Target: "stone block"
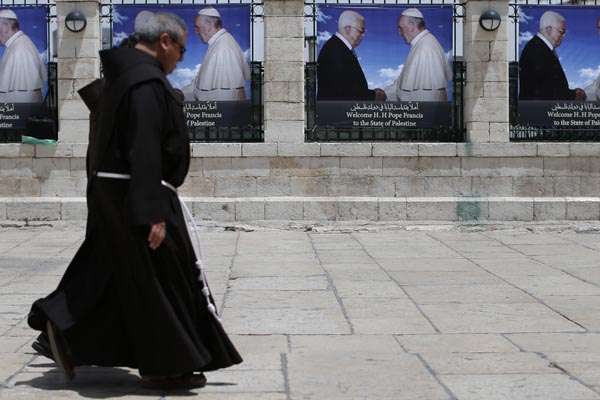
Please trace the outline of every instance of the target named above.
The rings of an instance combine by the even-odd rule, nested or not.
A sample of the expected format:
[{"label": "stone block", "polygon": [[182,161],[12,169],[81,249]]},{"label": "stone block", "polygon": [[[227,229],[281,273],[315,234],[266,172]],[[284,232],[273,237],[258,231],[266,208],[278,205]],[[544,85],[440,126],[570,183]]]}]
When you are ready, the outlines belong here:
[{"label": "stone block", "polygon": [[337,200],[333,199],[318,199],[305,198],[304,201],[304,209],[303,220],[314,220],[318,221],[325,220],[335,220],[337,217]]},{"label": "stone block", "polygon": [[264,12],[265,16],[292,16],[301,17],[304,15],[304,11],[303,2],[292,0],[277,0],[265,2],[265,7]]},{"label": "stone block", "polygon": [[570,148],[569,143],[537,143],[537,149],[538,147],[537,155],[545,157],[570,157]]},{"label": "stone block", "polygon": [[41,196],[52,197],[78,197],[85,196],[87,185],[87,179],[84,177],[79,177],[63,176],[53,175],[46,179],[40,181],[40,192]]},{"label": "stone block", "polygon": [[89,115],[89,111],[85,104],[82,100],[78,99],[72,100],[64,100],[60,102],[58,113],[59,113],[61,119],[83,119],[87,121]]},{"label": "stone block", "polygon": [[498,197],[511,196],[513,191],[513,177],[486,177],[472,176],[472,194],[475,196],[494,196]]},{"label": "stone block", "polygon": [[181,187],[180,186],[179,191],[182,196],[193,197],[210,197],[214,196],[215,190],[215,180],[217,179],[198,176],[188,176]]},{"label": "stone block", "polygon": [[59,200],[51,201],[40,198],[25,198],[7,203],[7,220],[32,221],[53,221],[60,220],[60,211],[61,205]]},{"label": "stone block", "polygon": [[379,198],[378,201],[378,221],[405,221],[407,218],[407,203],[405,198]]},{"label": "stone block", "polygon": [[508,197],[504,198],[500,197],[489,198],[489,219],[495,221],[533,221],[533,210],[534,198],[524,198]]},{"label": "stone block", "polygon": [[471,81],[467,80],[465,87],[464,96],[465,99],[474,98],[480,98],[484,97],[484,82],[475,81]]},{"label": "stone block", "polygon": [[430,196],[426,193],[425,186],[425,181],[429,177],[395,177],[395,197],[425,197]]},{"label": "stone block", "polygon": [[253,197],[257,196],[257,187],[256,178],[252,177],[221,177],[215,181],[215,196],[220,197]]},{"label": "stone block", "polygon": [[[579,196],[583,195],[581,192],[581,182],[582,178],[578,177],[553,177],[552,179],[554,182],[554,196],[559,197],[575,196]],[[600,191],[595,192],[596,196]]]},{"label": "stone block", "polygon": [[378,219],[378,203],[377,199],[369,198],[371,199],[355,198],[342,198],[337,202],[338,214],[337,219],[343,221],[363,220],[374,221]]},{"label": "stone block", "polygon": [[59,130],[58,137],[61,143],[88,143],[89,125],[89,121],[86,119],[82,119],[78,120],[60,120]]},{"label": "stone block", "polygon": [[270,220],[302,220],[304,215],[303,206],[303,201],[297,201],[286,199],[271,198],[265,201],[265,219]]},{"label": "stone block", "polygon": [[72,149],[72,156],[75,157],[87,157],[87,153],[88,145],[87,143],[71,143]]},{"label": "stone block", "polygon": [[8,219],[7,216],[7,203],[4,201],[0,201],[0,221],[3,221]]},{"label": "stone block", "polygon": [[59,100],[70,99],[75,99],[77,95],[74,88],[74,79],[58,79],[58,96]]},{"label": "stone block", "polygon": [[64,58],[58,65],[58,79],[91,79],[99,77],[100,67],[98,58],[76,58],[70,59]]},{"label": "stone block", "polygon": [[234,221],[236,216],[236,205],[233,201],[225,199],[206,199],[199,201],[192,202],[192,210],[195,219],[203,220],[226,221]]},{"label": "stone block", "polygon": [[536,143],[466,143],[458,147],[458,156],[479,157],[535,157],[537,154],[537,147]]},{"label": "stone block", "polygon": [[489,220],[489,206],[488,202],[484,199],[474,197],[473,199],[464,198],[458,199],[456,206],[456,213],[459,221],[473,222],[480,221]]},{"label": "stone block", "polygon": [[58,52],[58,58],[91,58],[96,57],[100,48],[100,44],[97,38],[84,38],[64,37],[59,41]]},{"label": "stone block", "polygon": [[304,61],[304,38],[301,36],[297,37],[265,37],[265,59],[267,62],[272,60],[279,61]]},{"label": "stone block", "polygon": [[265,37],[270,38],[289,38],[291,37],[304,38],[304,18],[301,16],[264,16],[265,32]]},{"label": "stone block", "polygon": [[270,167],[271,175],[276,176],[332,176],[340,174],[340,157],[278,157],[270,159]]},{"label": "stone block", "polygon": [[486,9],[490,7],[490,3],[487,1],[482,1],[478,0],[478,1],[469,2],[465,20],[463,24],[463,35],[465,43],[473,41],[484,41],[491,42],[499,40],[500,41],[505,41],[508,36],[508,24],[506,16],[503,19],[499,28],[495,31],[486,31],[481,28],[479,24],[479,18],[482,12],[474,12],[470,7],[485,7]]},{"label": "stone block", "polygon": [[236,199],[235,214],[235,221],[246,221],[265,220],[265,203],[264,199]]},{"label": "stone block", "polygon": [[259,177],[256,179],[257,189],[257,196],[289,196],[292,194],[291,185],[291,178],[287,176],[270,176],[268,177]]},{"label": "stone block", "polygon": [[484,82],[484,97],[493,98],[503,98],[508,99],[509,95],[509,86],[508,82]]},{"label": "stone block", "polygon": [[383,157],[340,157],[340,175],[367,176],[382,176],[382,168]]},{"label": "stone block", "polygon": [[33,145],[17,143],[0,143],[0,158],[7,158],[32,157],[34,156],[35,148]]},{"label": "stone block", "polygon": [[469,177],[425,177],[423,178],[415,178],[423,180],[423,194],[415,194],[410,196],[426,196],[430,197],[435,196],[447,197],[452,196],[472,196],[472,179]]},{"label": "stone block", "polygon": [[237,176],[237,173],[234,172],[232,168],[232,158],[228,157],[216,157],[212,158],[204,158],[202,165],[202,175],[206,177],[226,177]]},{"label": "stone block", "polygon": [[332,176],[327,181],[327,195],[332,196],[360,196],[383,197],[394,197],[396,188],[395,187],[396,179],[392,178],[368,176]]},{"label": "stone block", "polygon": [[356,156],[354,157],[363,156],[367,156],[367,157],[372,155],[372,145],[369,143],[321,143],[321,156],[337,156],[341,157]]},{"label": "stone block", "polygon": [[483,41],[474,41],[465,43],[465,61],[470,62],[475,62],[490,61],[491,57],[491,42]]},{"label": "stone block", "polygon": [[0,197],[10,197],[33,196],[40,196],[41,191],[40,182],[38,179],[31,177],[0,177]]},{"label": "stone block", "polygon": [[591,220],[596,221],[600,219],[600,200],[599,196],[594,198],[567,198],[567,207],[566,216],[567,220]]},{"label": "stone block", "polygon": [[204,157],[208,158],[213,157],[238,157],[242,156],[242,143],[192,143],[192,157]]},{"label": "stone block", "polygon": [[265,63],[265,67],[264,75],[265,83],[270,82],[303,82],[304,78],[304,61],[286,61],[270,60]]},{"label": "stone block", "polygon": [[[33,167],[33,158],[0,158],[0,177],[15,178],[30,178],[34,176]],[[0,196],[2,196],[1,192]]]},{"label": "stone block", "polygon": [[483,82],[508,82],[508,66],[507,62],[503,61],[477,62],[478,61],[471,62],[467,61],[467,75],[469,80]]},{"label": "stone block", "polygon": [[508,176],[520,177],[518,176],[543,176],[544,171],[543,159],[530,157],[495,157],[491,158],[473,157],[464,157],[462,160],[462,176],[485,177]]},{"label": "stone block", "polygon": [[580,177],[580,196],[599,196],[600,192],[600,177]]},{"label": "stone block", "polygon": [[58,144],[53,144],[35,145],[35,157],[38,158],[61,157],[73,157],[73,145],[69,143],[56,143]]},{"label": "stone block", "polygon": [[600,157],[600,143],[570,143],[570,155],[574,157]]},{"label": "stone block", "polygon": [[457,143],[423,143],[418,145],[418,152],[420,157],[457,157]]},{"label": "stone block", "polygon": [[508,122],[499,122],[501,123],[494,122],[490,122],[490,142],[495,143],[506,143],[510,141],[510,127]]},{"label": "stone block", "polygon": [[471,99],[467,98],[465,101],[465,119],[468,121],[491,122],[508,122],[508,102],[504,99],[489,98],[481,97],[483,98]]},{"label": "stone block", "polygon": [[313,156],[319,156],[321,151],[320,148],[320,143],[278,143],[278,156],[283,157],[290,157]]},{"label": "stone block", "polygon": [[188,172],[187,177],[199,177],[203,176],[203,170],[204,160],[205,159],[196,157],[196,158],[192,157],[190,160],[190,163]]},{"label": "stone block", "polygon": [[[478,130],[472,129],[467,128],[467,141],[471,143],[483,143],[490,142],[489,123],[486,123],[485,129]],[[471,126],[474,124],[468,123],[467,127]],[[477,125],[480,126],[482,125]]]},{"label": "stone block", "polygon": [[534,201],[534,221],[562,221],[566,219],[566,202],[564,199],[552,198],[535,198]]},{"label": "stone block", "polygon": [[[289,82],[272,81],[270,82],[265,82],[263,87],[264,93],[264,97],[270,101],[282,102],[286,102],[290,101],[289,94]],[[299,99],[295,101],[300,101],[303,99]]]},{"label": "stone block", "polygon": [[263,176],[270,176],[270,163],[271,159],[266,157],[248,157],[246,158],[231,158],[232,166],[232,176],[256,176],[254,177]]},{"label": "stone block", "polygon": [[457,210],[457,202],[455,198],[428,198],[410,197],[406,199],[407,203],[407,219],[413,221],[417,220],[422,221],[433,220],[446,221],[455,221],[458,219]]},{"label": "stone block", "polygon": [[276,142],[279,144],[283,142],[287,143],[300,144],[304,143],[304,121],[279,121],[267,120],[265,123],[265,128],[264,139],[266,143],[271,143]]},{"label": "stone block", "polygon": [[372,155],[376,157],[384,156],[397,157],[407,156],[408,157],[415,157],[419,155],[419,144],[413,143],[372,143]]},{"label": "stone block", "polygon": [[79,221],[86,220],[87,216],[87,207],[85,198],[81,197],[82,198],[65,198],[61,199],[61,220],[66,221],[72,221],[74,220]]},{"label": "stone block", "polygon": [[70,176],[70,162],[68,158],[33,158],[33,172],[36,177],[42,179],[46,179],[56,177],[66,177]]},{"label": "stone block", "polygon": [[69,162],[70,174],[71,177],[86,178],[87,180],[86,162],[85,158],[79,157],[72,157],[74,158],[69,158]]},{"label": "stone block", "polygon": [[600,158],[590,157],[544,157],[544,176],[600,176]]},{"label": "stone block", "polygon": [[513,196],[532,197],[549,197],[554,195],[554,179],[547,177],[515,177],[513,180]]},{"label": "stone block", "polygon": [[304,106],[302,103],[278,102],[270,101],[266,101],[264,105],[265,113],[265,119],[273,121],[303,121],[305,113]]},{"label": "stone block", "polygon": [[460,158],[456,157],[383,157],[383,176],[460,176]]},{"label": "stone block", "polygon": [[331,179],[330,177],[291,177],[290,179],[291,191],[292,196],[327,196],[329,183]]}]

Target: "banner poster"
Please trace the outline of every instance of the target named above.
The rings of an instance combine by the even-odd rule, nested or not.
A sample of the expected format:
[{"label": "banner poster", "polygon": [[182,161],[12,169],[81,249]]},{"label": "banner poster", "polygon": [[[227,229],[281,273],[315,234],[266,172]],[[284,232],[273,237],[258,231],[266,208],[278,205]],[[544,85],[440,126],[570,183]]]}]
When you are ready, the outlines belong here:
[{"label": "banner poster", "polygon": [[44,117],[47,112],[43,104],[48,88],[48,77],[47,55],[48,41],[47,6],[5,7],[0,5],[0,131],[25,133],[27,119],[33,116]]},{"label": "banner poster", "polygon": [[525,126],[566,129],[600,129],[600,7],[553,6],[522,6],[519,10],[519,124]]},{"label": "banner poster", "polygon": [[345,128],[425,128],[446,127],[451,125],[452,78],[452,24],[453,6],[361,6],[319,5],[317,16],[317,41],[318,47],[317,70],[317,125]]},{"label": "banner poster", "polygon": [[113,45],[117,46],[135,31],[134,26],[136,18],[144,18],[144,11],[157,12],[170,12],[182,18],[188,29],[186,49],[182,60],[168,78],[173,87],[182,91],[185,98],[184,108],[189,131],[213,127],[244,127],[250,125],[251,119],[250,74],[250,5],[168,5],[113,5]]}]

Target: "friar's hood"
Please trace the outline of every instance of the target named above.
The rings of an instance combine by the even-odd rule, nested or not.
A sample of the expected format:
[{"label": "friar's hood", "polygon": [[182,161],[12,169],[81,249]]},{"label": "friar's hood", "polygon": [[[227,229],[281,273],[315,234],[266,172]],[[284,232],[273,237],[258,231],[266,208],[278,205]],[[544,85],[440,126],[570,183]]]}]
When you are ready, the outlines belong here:
[{"label": "friar's hood", "polygon": [[129,70],[142,64],[146,64],[148,66],[154,66],[162,71],[161,65],[157,59],[144,52],[133,48],[123,47],[100,51],[100,56],[102,72],[108,83],[110,84]]}]

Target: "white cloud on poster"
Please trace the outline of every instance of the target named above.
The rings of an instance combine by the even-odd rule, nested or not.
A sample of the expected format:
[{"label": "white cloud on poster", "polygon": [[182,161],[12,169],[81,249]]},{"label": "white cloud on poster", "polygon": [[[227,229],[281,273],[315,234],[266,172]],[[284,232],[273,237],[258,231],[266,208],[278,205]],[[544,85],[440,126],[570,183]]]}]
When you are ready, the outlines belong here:
[{"label": "white cloud on poster", "polygon": [[325,42],[331,38],[332,36],[332,34],[330,32],[326,31],[322,31],[317,33],[317,45],[318,45]]},{"label": "white cloud on poster", "polygon": [[113,24],[118,25],[122,24],[125,21],[129,19],[129,17],[122,15],[118,12],[118,10],[113,9],[112,16]]},{"label": "white cloud on poster", "polygon": [[523,10],[519,10],[519,22],[522,24],[527,24],[534,19],[533,18],[533,17],[526,14]]},{"label": "white cloud on poster", "polygon": [[251,49],[249,48],[244,51],[243,50],[243,55],[244,59],[247,63],[251,62]]},{"label": "white cloud on poster", "polygon": [[325,23],[333,17],[331,16],[326,14],[319,9],[317,9],[316,16],[316,18],[317,22],[321,23]]},{"label": "white cloud on poster", "polygon": [[202,64],[198,64],[192,68],[176,68],[173,73],[169,75],[169,79],[173,86],[177,88],[182,88],[192,83],[198,72]]},{"label": "white cloud on poster", "polygon": [[394,83],[394,82],[398,77],[402,71],[404,65],[402,64],[396,67],[382,68],[377,71],[377,79],[374,81],[369,81],[368,84],[370,88],[384,88]]},{"label": "white cloud on poster", "polygon": [[528,31],[522,31],[524,32],[520,32],[519,39],[519,45],[521,46],[525,44],[530,41],[533,38],[534,34]]},{"label": "white cloud on poster", "polygon": [[600,76],[600,64],[599,66],[595,67],[582,68],[578,70],[578,76],[577,80],[570,82],[570,88],[584,88],[594,83],[596,79]]},{"label": "white cloud on poster", "polygon": [[113,34],[113,46],[117,46],[130,35],[124,32],[118,32]]}]

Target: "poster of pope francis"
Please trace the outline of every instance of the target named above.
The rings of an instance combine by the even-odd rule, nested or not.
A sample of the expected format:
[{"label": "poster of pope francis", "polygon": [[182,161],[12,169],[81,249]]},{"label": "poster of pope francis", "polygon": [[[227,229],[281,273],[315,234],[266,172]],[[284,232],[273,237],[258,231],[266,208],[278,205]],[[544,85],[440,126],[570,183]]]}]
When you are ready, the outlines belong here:
[{"label": "poster of pope francis", "polygon": [[0,7],[0,103],[39,103],[43,101],[47,84],[47,26],[46,19],[47,7],[24,7],[4,8]]},{"label": "poster of pope francis", "polygon": [[450,104],[452,97],[452,6],[440,6],[385,5],[377,6],[342,5],[320,5],[317,17],[317,97],[318,121],[320,125],[375,127],[423,127],[449,125]]}]

